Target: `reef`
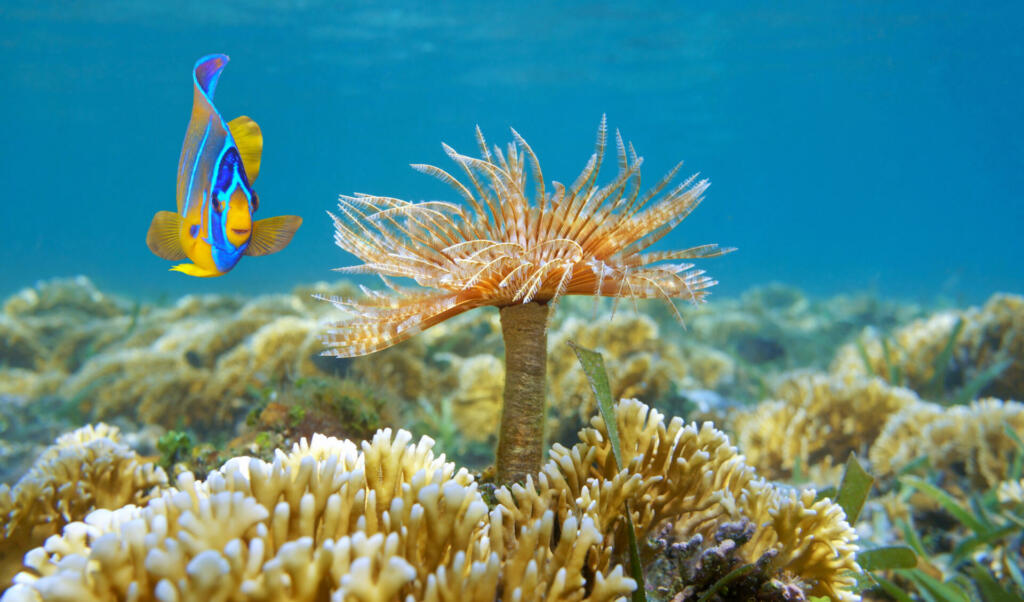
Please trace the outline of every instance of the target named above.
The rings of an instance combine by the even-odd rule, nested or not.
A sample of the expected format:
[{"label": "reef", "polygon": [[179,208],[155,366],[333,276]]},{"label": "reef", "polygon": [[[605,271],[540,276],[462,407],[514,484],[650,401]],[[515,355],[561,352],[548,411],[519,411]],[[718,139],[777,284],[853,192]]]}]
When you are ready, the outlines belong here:
[{"label": "reef", "polygon": [[920,402],[915,393],[907,389],[889,386],[883,379],[862,377],[849,380],[820,373],[801,372],[788,375],[776,386],[772,400],[762,402],[753,408],[737,411],[730,418],[737,442],[751,463],[768,478],[788,480],[798,477],[825,484],[837,482],[843,464],[852,451],[864,457],[869,447],[879,436],[893,415]]},{"label": "reef", "polygon": [[[1024,404],[991,396],[992,391],[1020,397],[1019,367],[1024,360],[1021,342],[1022,298],[1010,295],[994,295],[983,307],[964,310],[942,310],[891,330],[891,336],[869,329],[836,352],[828,374],[803,370],[774,377],[763,402],[731,413],[726,423],[736,434],[736,442],[763,475],[790,482],[836,483],[844,460],[852,453],[875,475],[877,492],[857,527],[868,546],[910,544],[917,553],[917,568],[875,572],[866,587],[869,596],[911,592],[926,597],[943,587],[944,596],[961,596],[965,599],[1015,599],[1024,594],[1021,506],[1017,501],[1024,456]],[[688,541],[681,539],[670,545],[683,545]]]},{"label": "reef", "polygon": [[[677,318],[655,304],[639,315],[628,302],[610,312],[590,299],[566,298],[550,326],[548,431],[551,446],[542,470],[526,481],[495,489],[489,473],[460,477],[458,469],[436,482],[482,501],[487,509],[473,527],[488,533],[467,549],[461,568],[445,560],[399,588],[399,595],[427,596],[427,582],[461,593],[458,579],[498,572],[495,588],[504,588],[507,573],[534,580],[522,591],[551,592],[559,576],[530,571],[557,556],[566,520],[589,551],[577,566],[585,585],[564,590],[591,593],[598,570],[606,580],[618,569],[619,588],[630,576],[624,554],[623,500],[629,500],[651,594],[665,599],[697,599],[742,567],[745,578],[733,580],[728,595],[790,600],[830,594],[810,593],[818,560],[785,560],[785,545],[769,536],[773,521],[814,515],[825,522],[797,529],[836,530],[835,506],[804,498],[798,487],[835,485],[852,452],[877,480],[856,528],[863,546],[920,542],[918,569],[872,572],[916,596],[922,573],[977,598],[978,569],[1011,593],[1024,593],[1014,573],[1022,558],[1021,296],[996,295],[977,308],[939,310],[880,302],[867,296],[814,300],[784,286],[764,287],[684,313],[686,329],[667,323]],[[234,488],[235,471],[251,481],[248,462],[264,468],[295,455],[297,442],[337,439],[321,459],[338,454],[343,441],[372,440],[382,425],[404,426],[431,439],[400,444],[481,469],[491,461],[504,381],[499,314],[491,310],[464,313],[369,358],[321,358],[318,336],[335,311],[312,295],[351,295],[350,286],[317,284],[254,298],[205,294],[155,303],[129,301],[97,290],[86,278],[44,281],[5,300],[0,314],[0,465],[3,466],[4,558],[9,578],[26,551],[38,549],[64,568],[129,537],[121,526],[189,498],[189,506],[163,511],[177,544],[185,546],[180,518]],[[602,351],[615,397],[640,397],[652,407],[623,436],[649,430],[650,416],[682,449],[675,459],[717,475],[709,489],[670,461],[610,468],[590,386],[566,341]],[[261,563],[247,556],[238,580],[276,588],[260,575],[285,564],[307,533],[292,526],[311,485],[261,506],[269,517],[252,522],[237,537],[248,548],[263,546]],[[383,557],[391,534],[401,528],[335,531],[332,546],[345,537],[381,538],[351,562],[394,557],[417,567],[416,546],[397,534],[402,549]],[[51,452],[43,449],[61,433],[92,421],[104,434],[63,452],[80,469],[55,469]],[[88,466],[149,467],[138,489],[104,480]],[[692,424],[676,429],[660,413],[713,419],[739,452]],[[319,527],[325,512],[315,508],[309,558],[334,558]],[[867,599],[883,597],[881,586],[832,580],[834,590]],[[212,557],[206,548],[181,553],[173,565],[187,571]],[[157,586],[143,560],[114,572]],[[653,433],[630,441],[633,449],[676,449]],[[272,542],[277,506],[289,505],[288,532]],[[62,492],[81,502],[60,501],[54,492],[37,511],[27,502],[40,491]],[[326,599],[342,584],[328,576],[312,599]],[[503,550],[491,538],[493,511],[501,512]],[[536,531],[530,556],[518,542],[523,529]],[[58,553],[44,551],[47,541],[80,541]],[[371,518],[364,503],[355,522],[383,521],[386,508]],[[23,579],[54,579],[25,565]],[[363,445],[343,443],[366,465]]]},{"label": "reef", "polygon": [[[733,376],[735,366],[730,356],[721,351],[693,344],[679,345],[664,337],[656,322],[644,315],[625,311],[615,314],[602,314],[588,320],[571,313],[550,335],[548,361],[550,403],[548,409],[547,431],[552,441],[566,441],[596,413],[596,406],[589,384],[568,344],[569,340],[601,352],[613,387],[612,398],[640,398],[658,407],[672,407],[681,405],[680,391],[688,389],[713,389],[726,385]],[[493,425],[500,416],[504,369],[500,359],[491,353],[477,353],[466,358],[449,353],[445,358],[452,365],[454,392],[452,417],[470,441],[490,441],[495,434]]]},{"label": "reef", "polygon": [[1024,399],[1024,296],[996,293],[980,308],[944,311],[910,323],[887,335],[875,328],[866,328],[856,342],[845,346],[837,353],[831,369],[833,373],[853,375],[877,375],[894,383],[907,386],[932,400],[953,399],[958,391],[973,383],[981,385],[978,394],[1006,399]]},{"label": "reef", "polygon": [[344,377],[350,373],[375,391],[378,396],[394,400],[407,399],[410,393],[437,391],[443,384],[430,382],[431,372],[423,367],[424,350],[405,349],[388,360],[377,359],[373,371],[362,362],[323,361],[318,335],[324,306],[313,301],[312,289],[325,294],[347,290],[347,286],[321,284],[298,288],[294,294],[261,296],[250,300],[221,296],[187,296],[168,306],[133,304],[103,295],[86,279],[48,281],[21,291],[7,300],[0,321],[0,394],[28,399],[56,398],[64,401],[65,411],[89,420],[122,420],[132,415],[135,425],[155,424],[168,428],[187,428],[210,435],[238,423],[260,400],[263,390],[285,386],[304,378]]},{"label": "reef", "polygon": [[94,426],[86,426],[59,437],[52,446],[46,449],[27,473],[12,488],[5,484],[0,484],[0,577],[0,583],[8,584],[23,554],[70,523],[82,520],[95,509],[115,509],[128,504],[143,504],[161,487],[167,484],[167,476],[161,468],[143,460],[130,448],[121,442],[117,428],[101,423]]},{"label": "reef", "polygon": [[549,425],[554,432],[574,431],[587,422],[596,412],[595,400],[586,377],[579,368],[575,355],[568,352],[568,340],[602,353],[612,386],[612,398],[617,399],[633,397],[643,399],[659,407],[671,406],[685,389],[713,389],[725,385],[734,378],[735,366],[731,356],[716,350],[692,344],[679,343],[668,337],[654,320],[644,315],[630,312],[621,312],[614,314],[604,314],[591,318],[570,316],[551,337],[548,365],[552,403]]},{"label": "reef", "polygon": [[25,555],[25,567],[2,600],[212,599],[217,600],[492,600],[496,599],[621,600],[637,586],[623,568],[623,504],[628,503],[650,563],[664,537],[719,539],[737,521],[744,525],[745,540],[731,558],[757,563],[758,575],[800,593],[851,601],[857,539],[838,506],[811,491],[786,491],[758,478],[721,432],[706,424],[685,426],[679,418],[669,421],[640,402],[625,400],[615,409],[627,467],[616,471],[601,419],[580,432],[580,442],[571,449],[555,446],[541,473],[521,484],[496,489],[490,506],[473,475],[434,455],[429,437],[414,443],[409,432],[385,429],[363,444],[317,435],[275,455],[271,462],[245,457],[233,458],[200,482],[186,471],[150,500],[89,514]]},{"label": "reef", "polygon": [[[738,297],[718,299],[713,304],[689,309],[686,316],[687,337],[727,352],[750,369],[769,368],[781,370],[804,369],[824,369],[837,348],[868,325],[885,328],[891,328],[920,316],[923,310],[916,305],[883,301],[872,295],[840,295],[826,299],[811,299],[798,289],[780,284],[767,284],[749,290]],[[658,315],[659,308],[655,307],[650,313],[663,323],[667,317]]]},{"label": "reef", "polygon": [[1009,478],[1014,456],[1021,451],[1009,432],[1024,433],[1024,403],[986,398],[967,405],[944,408],[933,404],[918,402],[891,417],[871,447],[870,456],[873,465],[880,475],[887,476],[897,473],[916,460],[927,459],[930,468],[946,473],[946,488],[962,488],[963,496],[969,491],[987,491],[996,487]]},{"label": "reef", "polygon": [[[314,390],[293,384],[326,379],[355,394],[362,390],[386,406],[388,418],[438,437],[447,453],[457,452],[461,459],[480,463],[496,433],[492,423],[501,414],[495,384],[504,379],[504,369],[485,357],[502,358],[502,340],[497,311],[469,312],[441,323],[409,341],[368,358],[340,359],[321,356],[317,332],[336,312],[312,296],[352,296],[352,286],[321,283],[298,287],[290,293],[247,298],[221,295],[190,296],[154,303],[125,300],[100,291],[85,277],[41,282],[6,299],[0,322],[0,395],[9,401],[0,405],[0,457],[16,479],[25,460],[64,429],[100,419],[132,431],[152,425],[192,433],[196,440],[230,439],[250,428],[262,429],[266,422],[246,419],[270,406],[267,418],[282,405],[316,405],[295,395]],[[687,310],[686,325],[690,332],[661,324],[672,317],[655,303],[648,308],[654,317],[635,313],[631,304],[623,304],[613,313],[597,311],[590,299],[567,298],[552,324],[548,366],[553,394],[547,425],[550,440],[569,443],[594,410],[589,388],[564,341],[576,339],[603,351],[618,397],[635,396],[679,415],[694,410],[692,399],[700,399],[703,417],[719,421],[727,415],[724,409],[749,395],[768,396],[766,383],[798,354],[802,337],[780,339],[786,359],[756,363],[739,351],[741,335],[772,339],[777,320],[811,324],[805,332],[844,331],[865,320],[903,315],[895,309],[837,298],[827,303],[811,302],[792,289],[772,287],[744,295],[742,300],[722,300],[723,312],[746,324],[740,332],[698,306]],[[271,446],[317,430],[312,426],[274,430]],[[438,424],[440,415],[448,415],[457,427],[454,439],[426,426]],[[359,439],[384,423],[335,433]],[[22,418],[24,406],[37,410],[30,427]],[[708,399],[722,400],[705,408]]]}]

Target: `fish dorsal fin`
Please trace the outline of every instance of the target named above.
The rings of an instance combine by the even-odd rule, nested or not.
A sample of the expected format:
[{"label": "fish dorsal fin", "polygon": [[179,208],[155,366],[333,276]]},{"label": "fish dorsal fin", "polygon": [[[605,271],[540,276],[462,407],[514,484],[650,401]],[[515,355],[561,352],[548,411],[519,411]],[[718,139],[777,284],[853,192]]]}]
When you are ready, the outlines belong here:
[{"label": "fish dorsal fin", "polygon": [[217,84],[220,76],[229,59],[226,55],[220,54],[213,54],[202,57],[198,60],[194,67],[194,80],[195,84],[211,104],[214,96]]},{"label": "fish dorsal fin", "polygon": [[289,244],[294,234],[302,223],[302,218],[298,216],[277,216],[256,221],[253,228],[253,233],[248,246],[244,254],[251,256],[268,255],[279,251]]},{"label": "fish dorsal fin", "polygon": [[246,175],[251,185],[256,179],[259,172],[262,149],[262,136],[261,131],[257,123],[247,116],[240,116],[229,122],[228,126],[237,147],[245,169]]},{"label": "fish dorsal fin", "polygon": [[168,211],[159,211],[154,216],[148,231],[146,240],[148,248],[155,254],[161,258],[174,261],[183,259],[187,256],[180,242],[180,234],[181,218],[177,213]]}]

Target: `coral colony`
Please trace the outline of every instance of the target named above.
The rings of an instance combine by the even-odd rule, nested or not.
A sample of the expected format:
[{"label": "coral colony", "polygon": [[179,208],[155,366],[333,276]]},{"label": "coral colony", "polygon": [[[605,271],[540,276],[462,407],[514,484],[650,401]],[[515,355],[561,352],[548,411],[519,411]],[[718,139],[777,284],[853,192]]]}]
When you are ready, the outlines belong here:
[{"label": "coral colony", "polygon": [[[434,455],[429,437],[414,443],[409,432],[384,429],[363,445],[318,435],[275,454],[271,462],[242,457],[230,460],[200,483],[187,471],[142,499],[137,489],[155,484],[153,479],[141,483],[128,472],[123,494],[114,504],[148,499],[148,503],[94,512],[26,555],[25,566],[4,600],[231,599],[272,600],[465,600],[618,600],[637,587],[623,566],[624,524],[620,514],[622,500],[630,499],[638,518],[637,535],[660,534],[680,541],[713,540],[724,523],[741,520],[755,526],[735,554],[741,562],[759,561],[757,579],[773,592],[798,583],[798,591],[849,601],[857,544],[840,508],[828,499],[816,500],[814,490],[796,493],[760,480],[722,433],[709,426],[683,425],[634,400],[623,400],[615,411],[628,454],[626,470],[614,470],[604,422],[597,418],[572,449],[556,445],[543,469],[524,484],[495,490],[496,501],[488,505],[473,475]],[[96,442],[59,442],[64,453],[81,459],[77,487],[93,490],[107,483],[79,448]],[[654,541],[643,549],[647,559],[658,553]]]}]

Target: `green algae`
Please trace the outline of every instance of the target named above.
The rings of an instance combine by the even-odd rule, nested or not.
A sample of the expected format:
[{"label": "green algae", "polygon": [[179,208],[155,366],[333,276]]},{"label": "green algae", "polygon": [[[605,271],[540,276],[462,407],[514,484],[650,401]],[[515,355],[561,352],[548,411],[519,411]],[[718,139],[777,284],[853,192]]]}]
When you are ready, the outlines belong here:
[{"label": "green algae", "polygon": [[166,433],[158,439],[156,445],[157,449],[160,453],[160,458],[159,465],[167,470],[171,470],[174,465],[191,459],[194,443],[192,437],[186,432],[171,430]]},{"label": "green algae", "polygon": [[[619,470],[623,465],[621,446],[610,386],[602,355],[597,352],[581,347],[572,341],[568,341],[569,346],[574,350],[585,373],[596,398],[601,416],[604,421],[608,434],[616,466]],[[624,501],[624,513],[628,542],[631,573],[638,585],[632,596],[633,602],[646,602],[646,591],[643,568],[641,563],[637,538],[628,501]]]}]

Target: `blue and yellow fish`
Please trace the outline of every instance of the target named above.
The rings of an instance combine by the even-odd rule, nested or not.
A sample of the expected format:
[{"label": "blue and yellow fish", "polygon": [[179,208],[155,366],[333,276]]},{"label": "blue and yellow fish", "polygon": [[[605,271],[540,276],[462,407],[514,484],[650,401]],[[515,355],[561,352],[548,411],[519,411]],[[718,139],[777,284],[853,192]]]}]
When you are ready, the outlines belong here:
[{"label": "blue and yellow fish", "polygon": [[243,255],[255,256],[275,253],[287,245],[303,221],[299,216],[278,216],[253,222],[253,214],[259,207],[258,198],[251,185],[258,175],[262,149],[262,135],[259,127],[250,117],[242,116],[226,123],[212,103],[218,79],[229,59],[226,55],[215,54],[198,59],[193,73],[194,93],[193,108],[179,162],[177,182],[177,213],[159,210],[154,217],[147,234],[147,245],[154,254],[172,261],[188,258],[193,262],[175,265],[171,270],[199,277],[221,276],[231,270]]}]

